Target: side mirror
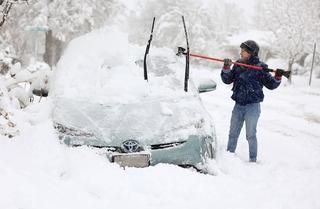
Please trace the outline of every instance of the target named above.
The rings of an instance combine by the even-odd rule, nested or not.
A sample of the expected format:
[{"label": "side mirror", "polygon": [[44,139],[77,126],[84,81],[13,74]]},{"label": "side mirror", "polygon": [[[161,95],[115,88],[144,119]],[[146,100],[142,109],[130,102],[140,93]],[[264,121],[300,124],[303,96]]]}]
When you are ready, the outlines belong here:
[{"label": "side mirror", "polygon": [[209,92],[215,90],[217,85],[215,81],[211,79],[203,79],[205,80],[201,80],[199,83],[198,88],[198,92],[200,93]]}]

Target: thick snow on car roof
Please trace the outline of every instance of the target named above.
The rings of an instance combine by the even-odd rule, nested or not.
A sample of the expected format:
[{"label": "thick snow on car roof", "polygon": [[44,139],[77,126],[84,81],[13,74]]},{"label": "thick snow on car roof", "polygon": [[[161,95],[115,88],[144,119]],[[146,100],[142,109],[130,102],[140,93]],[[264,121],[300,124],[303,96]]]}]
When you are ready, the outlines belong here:
[{"label": "thick snow on car roof", "polygon": [[[106,103],[128,103],[138,101],[145,97],[180,97],[187,94],[183,91],[184,73],[185,66],[184,59],[177,57],[173,51],[166,48],[157,48],[151,47],[148,57],[148,73],[149,81],[144,81],[143,70],[143,59],[145,50],[145,46],[140,47],[129,44],[127,35],[114,28],[106,27],[95,31],[75,39],[70,43],[59,62],[53,78],[51,93],[52,97],[58,97],[77,98]],[[188,94],[195,94],[194,90],[191,83],[191,90]]]}]

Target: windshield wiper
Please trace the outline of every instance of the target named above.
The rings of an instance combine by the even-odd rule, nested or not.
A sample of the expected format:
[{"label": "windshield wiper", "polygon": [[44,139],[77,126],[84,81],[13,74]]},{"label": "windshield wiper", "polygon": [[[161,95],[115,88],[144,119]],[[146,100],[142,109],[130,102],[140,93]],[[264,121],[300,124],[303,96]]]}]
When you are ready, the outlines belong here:
[{"label": "windshield wiper", "polygon": [[146,60],[147,56],[147,55],[149,52],[149,50],[151,43],[153,35],[154,24],[155,22],[155,18],[154,16],[153,20],[151,32],[150,37],[148,41],[148,42],[145,53],[144,58],[144,80],[147,80],[148,82],[147,66]]},{"label": "windshield wiper", "polygon": [[186,92],[188,91],[188,87],[189,73],[189,62],[190,54],[189,49],[188,36],[185,22],[184,17],[185,16],[182,16],[182,20],[185,34],[186,42],[187,46],[186,59],[185,76],[184,87],[184,91]]}]

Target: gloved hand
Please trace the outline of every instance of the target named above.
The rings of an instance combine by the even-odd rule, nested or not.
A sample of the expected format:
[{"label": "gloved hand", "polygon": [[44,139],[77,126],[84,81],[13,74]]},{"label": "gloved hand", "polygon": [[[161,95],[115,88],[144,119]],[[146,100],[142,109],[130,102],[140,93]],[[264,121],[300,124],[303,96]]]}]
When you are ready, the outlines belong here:
[{"label": "gloved hand", "polygon": [[284,70],[280,69],[276,69],[275,74],[275,79],[277,80],[281,80],[282,78],[282,76],[284,72]]},{"label": "gloved hand", "polygon": [[224,62],[223,70],[224,69],[230,69],[230,67],[232,64],[232,60],[227,58],[223,60]]},{"label": "gloved hand", "polygon": [[266,67],[264,67],[261,69],[265,72],[272,72],[272,70]]}]

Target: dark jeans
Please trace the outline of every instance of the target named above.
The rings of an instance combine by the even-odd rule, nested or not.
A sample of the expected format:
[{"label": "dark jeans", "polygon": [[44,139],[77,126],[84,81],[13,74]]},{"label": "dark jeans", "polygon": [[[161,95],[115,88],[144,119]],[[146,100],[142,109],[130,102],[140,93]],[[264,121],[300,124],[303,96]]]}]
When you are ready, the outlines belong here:
[{"label": "dark jeans", "polygon": [[260,103],[254,103],[250,104],[244,105],[235,104],[232,114],[229,134],[229,138],[227,150],[231,152],[235,152],[239,135],[242,128],[244,122],[245,122],[246,128],[246,136],[249,146],[249,155],[250,161],[251,161],[255,162],[257,157],[257,146],[256,129],[261,110],[260,109]]}]

